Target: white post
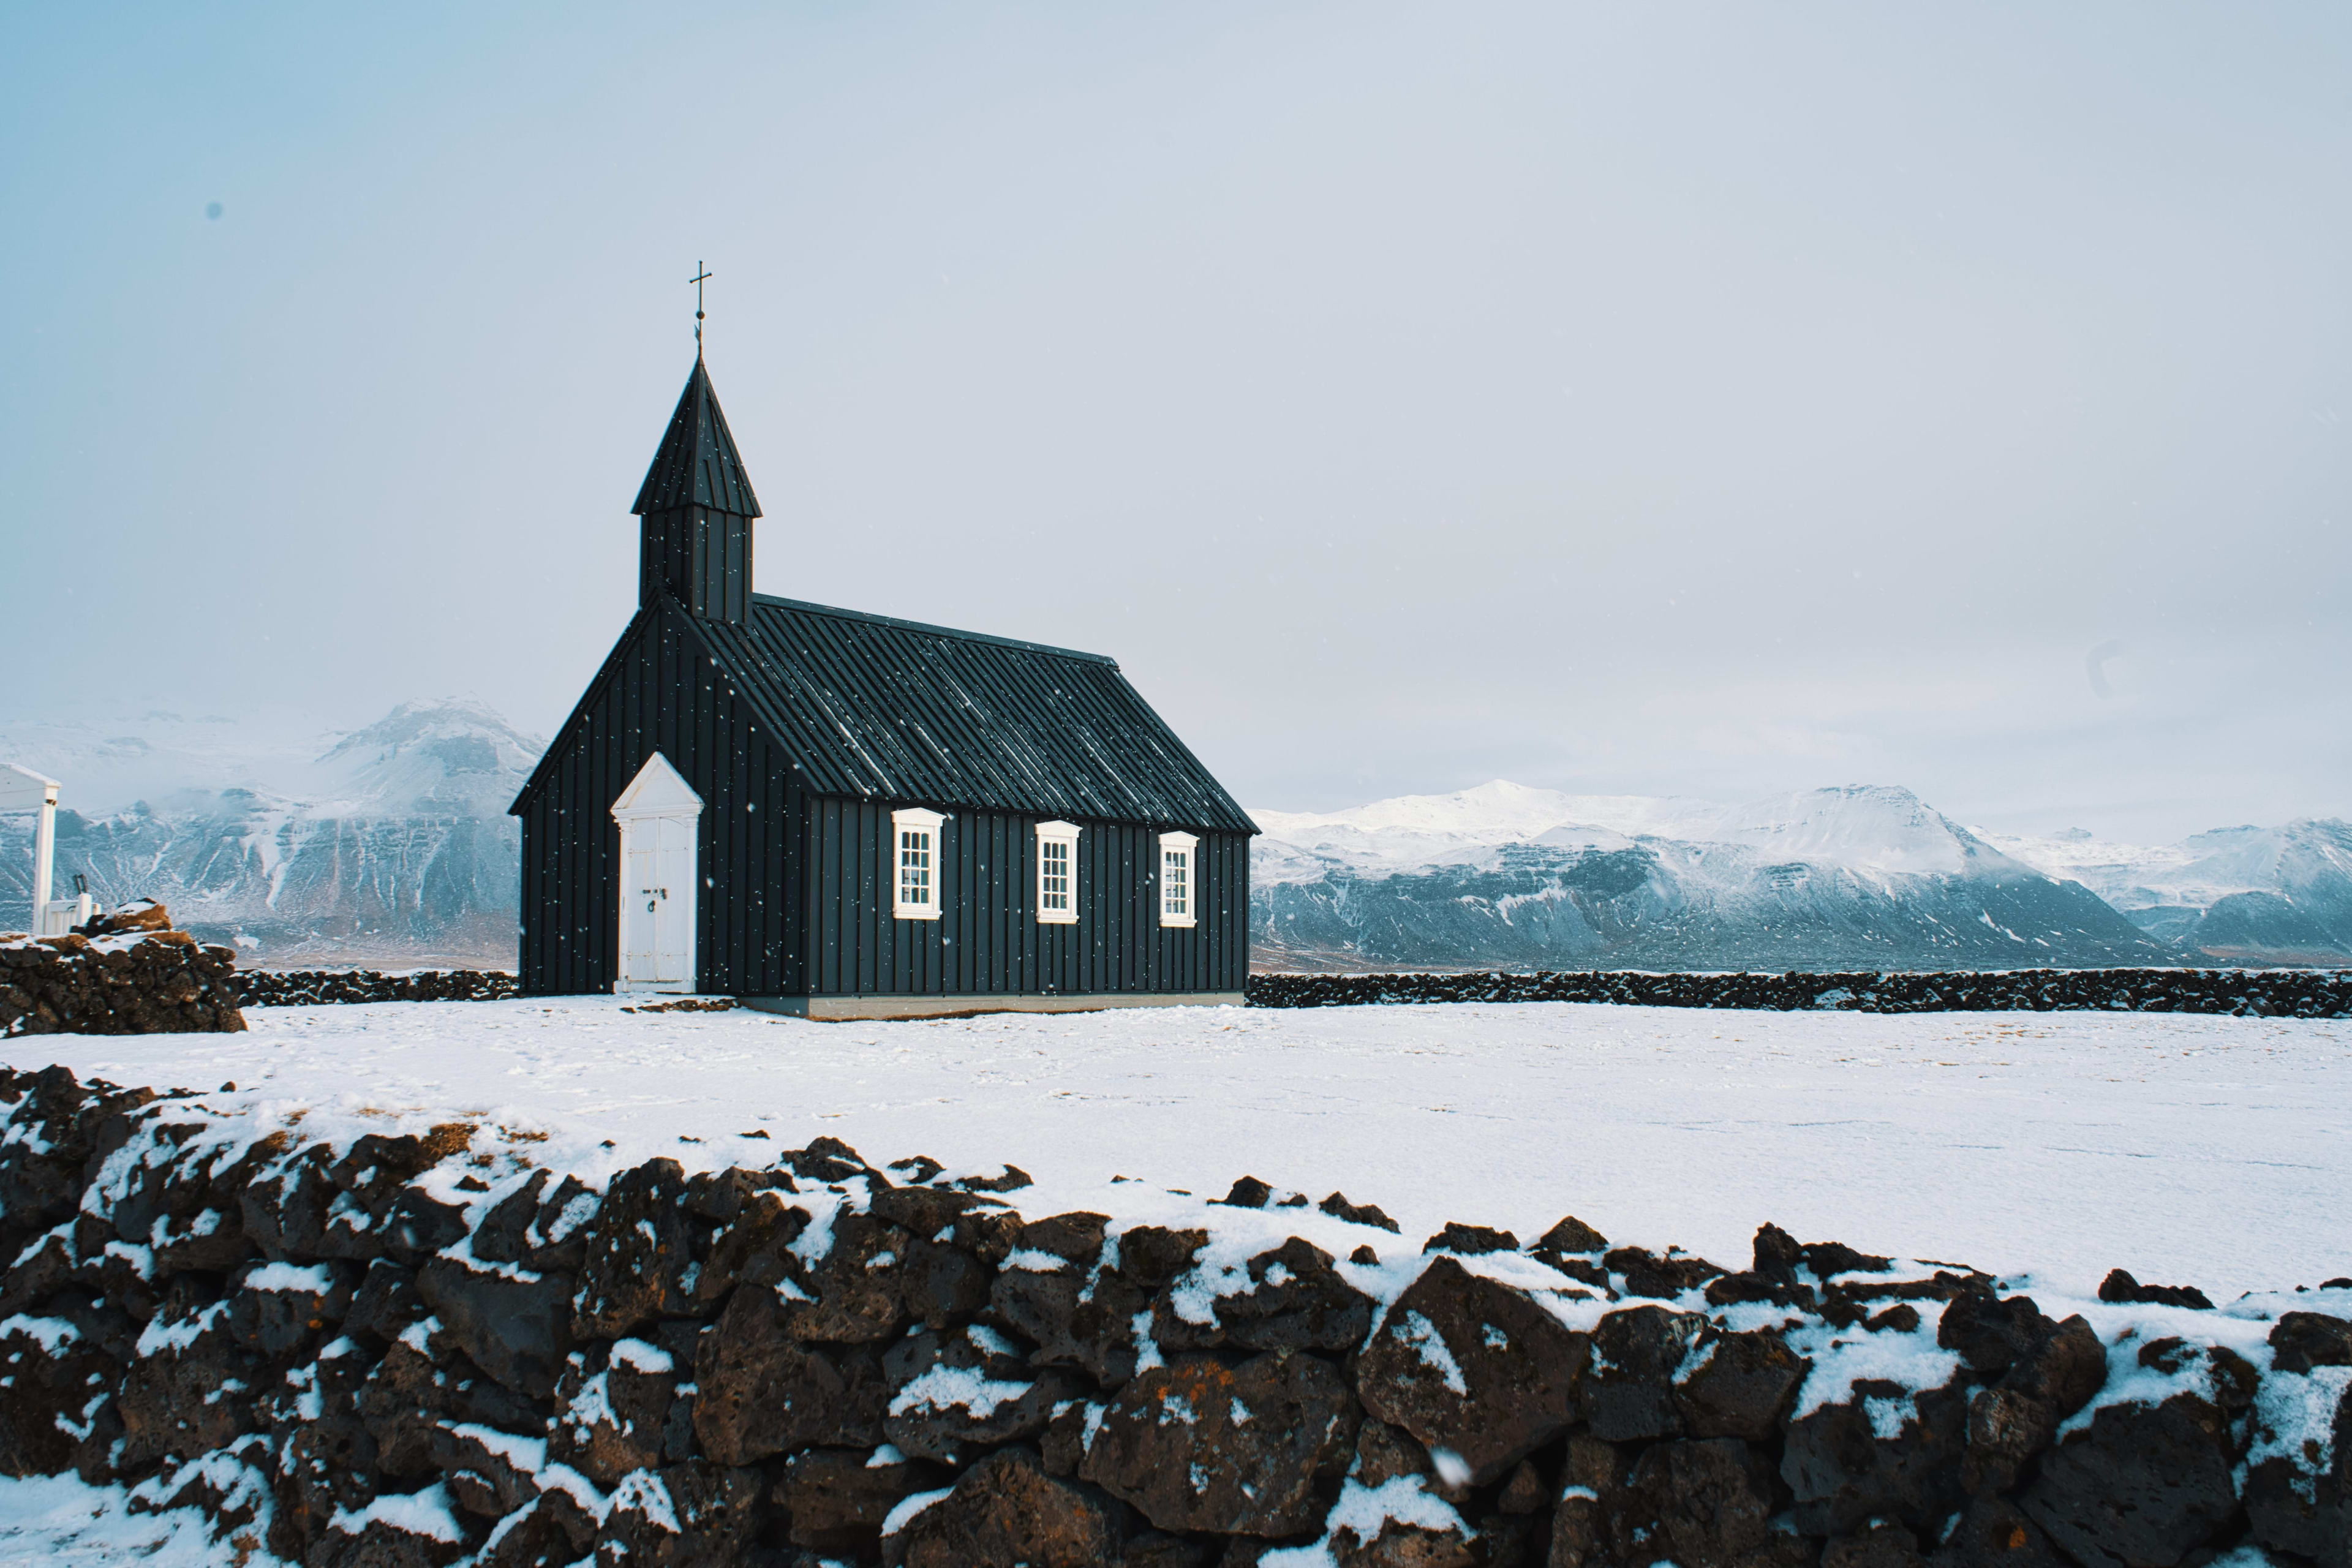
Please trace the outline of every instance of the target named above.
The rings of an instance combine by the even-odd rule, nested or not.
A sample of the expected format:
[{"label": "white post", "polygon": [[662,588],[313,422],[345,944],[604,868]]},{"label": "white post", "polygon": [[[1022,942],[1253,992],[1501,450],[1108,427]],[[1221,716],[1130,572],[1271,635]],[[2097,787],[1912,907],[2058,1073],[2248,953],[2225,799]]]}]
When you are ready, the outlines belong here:
[{"label": "white post", "polygon": [[0,763],[0,811],[35,810],[38,813],[35,847],[35,868],[30,934],[43,935],[52,892],[55,819],[59,785],[58,782],[18,764]]},{"label": "white post", "polygon": [[56,805],[53,788],[39,805],[35,842],[35,860],[32,934],[44,934],[44,922],[52,893]]}]

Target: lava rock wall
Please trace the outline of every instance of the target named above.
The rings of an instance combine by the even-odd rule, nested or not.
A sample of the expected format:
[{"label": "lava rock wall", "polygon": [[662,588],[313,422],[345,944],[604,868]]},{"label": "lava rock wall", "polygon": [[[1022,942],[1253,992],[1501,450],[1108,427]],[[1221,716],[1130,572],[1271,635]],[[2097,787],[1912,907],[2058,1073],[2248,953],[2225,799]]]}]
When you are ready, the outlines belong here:
[{"label": "lava rock wall", "polygon": [[[2094,1010],[2323,1018],[2352,1017],[2352,971],[2153,969],[1808,973],[1494,972],[1342,974],[1260,973],[1248,976],[1245,994],[1252,1006],[1292,1007],[1464,1002],[1569,1002],[1696,1007],[1885,1012]],[[402,1001],[505,1000],[520,994],[515,976],[507,972],[458,970],[404,973],[331,971],[240,972],[230,982],[244,1006]]]},{"label": "lava rock wall", "polygon": [[2146,969],[1808,973],[1491,972],[1353,974],[1265,973],[1249,976],[1246,994],[1251,1006],[1285,1007],[1455,1002],[1562,1002],[1775,1010],[1824,1009],[1875,1012],[2099,1010],[2319,1018],[2352,1017],[2352,971],[2200,969]]},{"label": "lava rock wall", "polygon": [[234,1032],[247,1027],[238,1008],[231,949],[202,945],[187,932],[165,929],[94,936],[72,934],[38,939],[0,936],[0,1037],[55,1033],[118,1034],[168,1032]]},{"label": "lava rock wall", "polygon": [[115,1088],[56,1068],[0,1080],[0,1468],[126,1487],[131,1509],[200,1508],[236,1551],[325,1568],[890,1564],[899,1568],[1907,1568],[1907,1564],[2172,1568],[2258,1543],[2282,1562],[2345,1568],[2352,1521],[2352,1321],[2318,1311],[2231,1320],[2119,1277],[2111,1292],[2217,1333],[2101,1334],[1964,1268],[1911,1267],[1764,1228],[1744,1268],[1619,1246],[1570,1218],[1536,1241],[1457,1223],[1414,1250],[1379,1210],[1329,1195],[1319,1215],[1369,1238],[1343,1260],[1297,1235],[1236,1251],[1223,1237],[1284,1235],[1307,1202],[1246,1178],[1189,1230],[1080,1213],[1026,1218],[1003,1200],[1025,1177],[950,1180],[928,1158],[877,1168],[829,1139],[754,1168],[692,1174],[660,1158],[589,1184],[529,1164],[529,1139],[462,1121],[324,1144],[256,1127],[193,1096]]},{"label": "lava rock wall", "polygon": [[520,994],[517,978],[511,972],[461,970],[391,973],[370,970],[244,971],[235,975],[233,984],[240,1004],[248,1006],[267,1006],[395,1002],[508,1000]]}]

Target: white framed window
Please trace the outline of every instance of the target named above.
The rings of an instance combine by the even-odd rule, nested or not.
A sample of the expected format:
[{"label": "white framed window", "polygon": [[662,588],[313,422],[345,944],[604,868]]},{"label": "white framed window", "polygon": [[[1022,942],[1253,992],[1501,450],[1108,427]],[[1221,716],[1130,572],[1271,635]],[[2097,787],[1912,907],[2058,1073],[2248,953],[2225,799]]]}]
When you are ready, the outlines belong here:
[{"label": "white framed window", "polygon": [[901,920],[938,920],[940,916],[940,847],[943,814],[920,807],[903,807],[892,813],[895,875],[894,917]]},{"label": "white framed window", "polygon": [[1160,834],[1160,924],[1163,927],[1192,927],[1196,924],[1195,905],[1197,895],[1197,837],[1186,833],[1171,832]]},{"label": "white framed window", "polygon": [[1077,923],[1077,841],[1082,829],[1076,825],[1056,820],[1039,823],[1035,829],[1037,840],[1037,920],[1042,923]]}]

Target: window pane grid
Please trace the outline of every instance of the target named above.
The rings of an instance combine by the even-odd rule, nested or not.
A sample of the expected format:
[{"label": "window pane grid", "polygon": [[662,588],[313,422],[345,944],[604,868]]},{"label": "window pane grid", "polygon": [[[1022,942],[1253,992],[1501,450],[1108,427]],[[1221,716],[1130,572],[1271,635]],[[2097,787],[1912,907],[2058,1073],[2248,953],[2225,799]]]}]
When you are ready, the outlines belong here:
[{"label": "window pane grid", "polygon": [[907,829],[899,833],[899,880],[898,901],[905,905],[929,907],[932,900],[932,837],[928,831]]},{"label": "window pane grid", "polygon": [[1189,912],[1189,857],[1186,851],[1171,850],[1163,851],[1163,911],[1167,916],[1181,917]]},{"label": "window pane grid", "polygon": [[1066,841],[1041,840],[1040,900],[1042,909],[1058,911],[1070,909],[1070,846]]}]

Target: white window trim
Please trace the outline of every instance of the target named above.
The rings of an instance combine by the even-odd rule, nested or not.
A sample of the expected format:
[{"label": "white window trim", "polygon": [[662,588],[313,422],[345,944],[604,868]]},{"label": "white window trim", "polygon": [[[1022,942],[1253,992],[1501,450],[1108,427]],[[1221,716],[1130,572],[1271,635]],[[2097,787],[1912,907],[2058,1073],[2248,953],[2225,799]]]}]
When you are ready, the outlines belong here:
[{"label": "white window trim", "polygon": [[[1159,876],[1160,925],[1164,928],[1191,928],[1196,926],[1200,883],[1197,836],[1181,832],[1162,832],[1159,837],[1160,859]],[[1169,856],[1172,853],[1182,853],[1185,858],[1185,909],[1181,912],[1172,912],[1169,906]]]},{"label": "white window trim", "polygon": [[[943,837],[940,829],[946,819],[943,814],[922,807],[905,807],[893,810],[888,858],[894,900],[894,918],[903,920],[940,920],[943,900],[942,854]],[[908,830],[929,834],[929,904],[911,903],[904,900],[901,835]]]},{"label": "white window trim", "polygon": [[[1054,820],[1038,823],[1034,830],[1038,847],[1034,889],[1038,921],[1042,924],[1077,924],[1079,900],[1077,841],[1083,830],[1080,826],[1065,821]],[[1057,842],[1068,847],[1069,908],[1051,910],[1045,905],[1045,844]]]}]

